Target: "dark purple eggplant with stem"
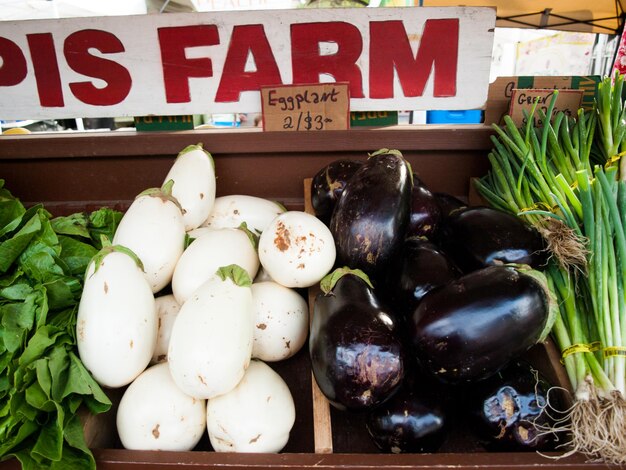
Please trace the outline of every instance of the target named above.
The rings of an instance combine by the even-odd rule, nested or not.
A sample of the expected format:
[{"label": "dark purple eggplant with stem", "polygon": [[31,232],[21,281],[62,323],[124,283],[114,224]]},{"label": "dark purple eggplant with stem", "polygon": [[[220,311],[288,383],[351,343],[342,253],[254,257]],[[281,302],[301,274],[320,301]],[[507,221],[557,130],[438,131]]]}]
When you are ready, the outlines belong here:
[{"label": "dark purple eggplant with stem", "polygon": [[525,264],[537,269],[544,269],[547,265],[549,255],[545,241],[536,229],[522,219],[512,214],[500,210],[487,207],[477,206],[464,208],[454,211],[446,218],[438,237],[438,243],[465,273],[488,266],[499,264]]},{"label": "dark purple eggplant with stem", "polygon": [[332,215],[330,226],[337,249],[337,265],[363,270],[376,285],[379,278],[383,277],[393,257],[399,249],[405,237],[408,226],[411,207],[412,173],[410,166],[399,151],[395,150],[382,149],[373,153],[348,181]]},{"label": "dark purple eggplant with stem", "polygon": [[413,313],[410,333],[417,358],[425,368],[445,382],[461,383],[484,379],[496,373],[535,344],[545,339],[550,332],[558,307],[553,295],[548,288],[545,276],[539,272],[526,267],[491,266],[473,272],[427,293],[422,299]]},{"label": "dark purple eggplant with stem", "polygon": [[309,349],[314,377],[322,392],[337,409],[364,410],[379,405],[391,397],[401,384],[405,373],[405,353],[395,318],[386,306],[378,299],[368,278],[362,271],[345,268],[340,268],[325,277],[320,284],[322,292],[316,296],[309,340]]},{"label": "dark purple eggplant with stem", "polygon": [[347,182],[362,165],[364,161],[342,159],[334,161],[325,166],[313,177],[311,185],[311,202],[315,215],[328,225],[335,206],[340,197]]}]

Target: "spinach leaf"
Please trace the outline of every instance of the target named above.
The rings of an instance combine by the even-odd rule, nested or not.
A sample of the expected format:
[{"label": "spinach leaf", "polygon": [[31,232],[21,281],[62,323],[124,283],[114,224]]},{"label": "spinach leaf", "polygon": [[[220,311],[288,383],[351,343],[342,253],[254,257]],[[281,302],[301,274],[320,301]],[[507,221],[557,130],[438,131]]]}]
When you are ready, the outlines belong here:
[{"label": "spinach leaf", "polygon": [[62,235],[72,235],[89,239],[90,235],[87,225],[89,220],[87,215],[83,213],[78,213],[68,216],[54,218],[51,222],[55,232]]},{"label": "spinach leaf", "polygon": [[95,461],[84,439],[82,424],[76,412],[82,406],[94,414],[110,410],[111,402],[78,358],[76,346],[76,316],[83,285],[83,277],[89,261],[98,252],[101,233],[112,238],[122,216],[120,212],[105,208],[90,214],[81,213],[55,219],[40,205],[26,209],[4,186],[4,181],[0,179],[0,459],[17,458],[24,469],[40,469],[95,468]]},{"label": "spinach leaf", "polygon": [[38,217],[32,217],[23,228],[12,237],[10,239],[4,240],[0,244],[0,272],[4,273],[10,268],[13,263],[29,245],[32,239],[41,228],[40,222]]},{"label": "spinach leaf", "polygon": [[113,237],[123,215],[121,212],[113,210],[109,208],[102,208],[91,213],[89,217],[89,224],[88,226],[93,246],[98,250],[102,249],[101,238],[102,235],[106,236],[109,240],[113,240]]},{"label": "spinach leaf", "polygon": [[99,251],[92,245],[67,236],[60,236],[59,240],[61,248],[61,258],[66,265],[70,274],[75,277],[82,277],[84,274],[90,260]]}]

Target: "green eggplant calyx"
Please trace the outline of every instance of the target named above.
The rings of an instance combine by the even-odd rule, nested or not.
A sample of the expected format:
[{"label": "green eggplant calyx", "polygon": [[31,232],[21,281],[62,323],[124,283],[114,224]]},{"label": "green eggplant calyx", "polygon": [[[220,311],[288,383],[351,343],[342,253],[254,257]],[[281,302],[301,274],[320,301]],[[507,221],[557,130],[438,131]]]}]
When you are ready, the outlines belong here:
[{"label": "green eggplant calyx", "polygon": [[347,267],[343,267],[336,269],[329,274],[324,277],[320,282],[320,288],[325,295],[330,294],[339,280],[346,275],[353,275],[359,278],[365,282],[370,288],[375,289],[369,278],[362,270],[358,269],[354,269]]},{"label": "green eggplant calyx", "polygon": [[404,159],[403,155],[402,155],[401,151],[400,151],[396,149],[391,149],[383,148],[376,151],[369,154],[368,153],[368,158],[375,157],[381,155],[394,155],[400,157]]},{"label": "green eggplant calyx", "polygon": [[242,287],[250,287],[252,284],[252,280],[250,276],[246,270],[238,265],[234,264],[221,267],[216,271],[217,276],[223,281],[229,279],[236,285]]},{"label": "green eggplant calyx", "polygon": [[203,152],[207,157],[210,161],[214,171],[215,171],[215,163],[213,158],[211,154],[203,148],[203,144],[201,143],[197,143],[199,144],[195,144],[189,145],[179,152],[179,153],[176,158],[178,158],[190,152],[198,150]]},{"label": "green eggplant calyx", "polygon": [[155,187],[153,188],[149,188],[143,191],[137,195],[135,199],[146,196],[153,197],[162,197],[164,196],[161,188],[157,188]]},{"label": "green eggplant calyx", "polygon": [[97,272],[106,256],[114,252],[122,253],[130,257],[141,271],[145,272],[143,264],[139,257],[129,248],[121,245],[112,245],[106,236],[102,236],[101,239],[103,247],[99,252],[94,255],[91,261],[94,263],[94,274]]},{"label": "green eggplant calyx", "polygon": [[196,150],[200,150],[204,151],[202,142],[197,144],[192,144],[187,146],[178,153],[177,158],[185,154]]},{"label": "green eggplant calyx", "polygon": [[260,237],[261,236],[256,233],[255,233],[248,228],[246,222],[242,222],[237,228],[245,233],[248,237],[252,245],[256,252],[258,249],[258,245]]},{"label": "green eggplant calyx", "polygon": [[526,265],[516,265],[515,268],[522,274],[529,276],[535,280],[544,291],[548,304],[548,313],[544,327],[537,342],[544,342],[547,338],[551,331],[559,313],[558,301],[554,292],[549,288],[548,281],[545,274]]},{"label": "green eggplant calyx", "polygon": [[181,214],[184,214],[184,210],[179,202],[176,197],[173,196],[172,191],[175,183],[173,179],[170,179],[163,184],[160,188],[149,188],[143,191],[135,197],[137,198],[144,197],[154,197],[162,199],[165,202],[172,202],[181,212]]},{"label": "green eggplant calyx", "polygon": [[196,240],[196,238],[192,236],[191,236],[187,233],[185,234],[184,245],[183,244],[185,250],[186,249],[190,246],[192,242]]},{"label": "green eggplant calyx", "polygon": [[172,190],[174,185],[174,181],[173,179],[169,179],[168,181],[164,183],[161,187],[161,191],[164,195],[169,196],[173,195],[172,194]]}]

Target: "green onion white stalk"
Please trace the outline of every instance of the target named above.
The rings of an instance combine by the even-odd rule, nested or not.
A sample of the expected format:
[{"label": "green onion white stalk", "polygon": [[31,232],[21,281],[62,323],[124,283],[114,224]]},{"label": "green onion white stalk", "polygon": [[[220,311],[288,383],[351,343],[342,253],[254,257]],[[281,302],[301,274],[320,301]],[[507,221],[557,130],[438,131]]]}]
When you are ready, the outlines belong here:
[{"label": "green onion white stalk", "polygon": [[591,111],[578,110],[577,120],[557,112],[551,119],[558,91],[546,114],[536,113],[542,124],[536,125],[532,117],[519,129],[507,115],[503,128],[494,125],[493,148],[489,155],[491,171],[475,183],[479,192],[492,206],[517,214],[532,223],[545,236],[553,255],[546,273],[551,287],[559,300],[560,314],[553,328],[553,337],[563,353],[563,361],[574,392],[573,405],[563,422],[563,429],[571,434],[570,449],[612,463],[626,463],[626,269],[626,181],[626,169],[619,170],[626,160],[620,157],[626,146],[626,109],[621,97],[623,78],[616,76],[602,81],[595,109]]}]

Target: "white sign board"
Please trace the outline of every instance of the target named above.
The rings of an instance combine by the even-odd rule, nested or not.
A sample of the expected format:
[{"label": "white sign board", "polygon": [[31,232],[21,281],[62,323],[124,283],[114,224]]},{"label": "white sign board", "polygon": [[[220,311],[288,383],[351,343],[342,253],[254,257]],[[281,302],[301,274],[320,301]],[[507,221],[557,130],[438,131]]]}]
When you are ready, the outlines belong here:
[{"label": "white sign board", "polygon": [[484,106],[487,95],[495,13],[493,8],[410,8],[281,10],[194,13],[0,22],[0,119],[23,119],[205,114],[206,113],[261,112],[260,87],[265,86],[335,82],[348,82],[350,86],[350,107],[352,111],[424,109],[476,109]]}]

